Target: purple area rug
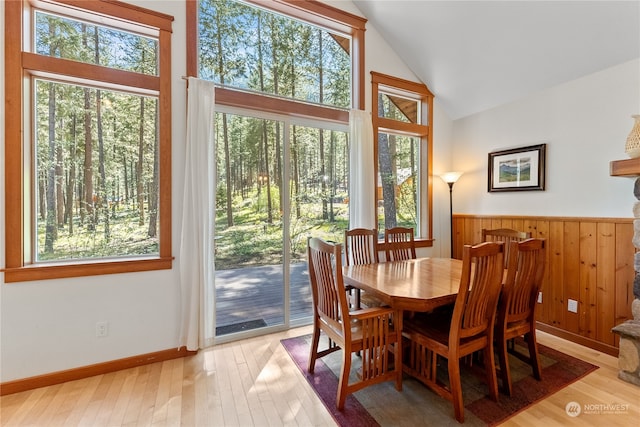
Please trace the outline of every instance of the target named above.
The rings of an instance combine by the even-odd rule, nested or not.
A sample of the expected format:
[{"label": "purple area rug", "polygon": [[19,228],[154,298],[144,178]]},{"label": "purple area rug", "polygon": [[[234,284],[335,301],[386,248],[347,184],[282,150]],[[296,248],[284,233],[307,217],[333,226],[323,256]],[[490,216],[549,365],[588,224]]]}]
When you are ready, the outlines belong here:
[{"label": "purple area rug", "polygon": [[[320,358],[316,363],[315,373],[311,375],[307,371],[310,335],[283,339],[282,344],[323,403],[340,426],[376,426],[395,423],[399,418],[403,417],[402,404],[411,406],[411,413],[416,412],[416,406],[420,406],[424,414],[415,414],[411,416],[431,421],[429,425],[456,425],[451,403],[432,392],[417,381],[405,375],[402,392],[396,392],[391,382],[366,388],[347,397],[344,410],[340,411],[336,410],[336,396],[338,381],[336,373]],[[530,367],[512,356],[510,362],[513,380],[513,395],[509,397],[501,393],[498,402],[494,402],[488,397],[485,385],[471,373],[465,376],[463,368],[463,385],[465,404],[465,425],[486,425],[493,426],[503,422],[530,406],[583,377],[599,367],[572,357],[538,343],[543,369],[542,373],[543,381],[538,381],[533,378]],[[396,414],[392,416],[393,422],[381,415],[378,419],[366,409],[375,400],[383,400],[389,406],[396,409]],[[336,352],[337,358],[341,357],[341,352]],[[446,369],[443,377],[446,382]],[[321,338],[321,349],[324,342]],[[402,399],[408,400],[399,404]],[[521,346],[524,342],[515,344]]]}]

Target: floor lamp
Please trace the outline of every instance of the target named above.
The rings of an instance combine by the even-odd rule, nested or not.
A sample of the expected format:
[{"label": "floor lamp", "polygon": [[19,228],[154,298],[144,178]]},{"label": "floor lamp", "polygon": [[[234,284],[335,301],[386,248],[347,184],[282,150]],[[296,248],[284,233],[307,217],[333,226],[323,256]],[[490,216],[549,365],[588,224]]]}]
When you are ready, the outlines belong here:
[{"label": "floor lamp", "polygon": [[452,259],[454,254],[453,237],[453,222],[452,199],[452,192],[453,186],[463,173],[461,172],[447,172],[440,175],[443,181],[447,183],[449,187],[450,211],[450,243],[451,257]]}]

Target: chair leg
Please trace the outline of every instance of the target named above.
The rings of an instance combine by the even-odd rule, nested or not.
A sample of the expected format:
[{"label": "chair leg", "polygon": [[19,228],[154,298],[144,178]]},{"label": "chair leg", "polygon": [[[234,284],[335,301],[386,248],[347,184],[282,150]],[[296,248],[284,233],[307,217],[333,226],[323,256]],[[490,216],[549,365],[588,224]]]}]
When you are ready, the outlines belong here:
[{"label": "chair leg", "polygon": [[403,372],[402,367],[401,352],[402,338],[400,335],[399,341],[393,344],[394,348],[394,368],[396,376],[396,383],[395,387],[397,391],[402,391],[402,378]]},{"label": "chair leg", "polygon": [[351,368],[351,353],[348,351],[343,349],[343,359],[342,368],[339,380],[337,395],[337,410],[343,410],[344,406],[348,392],[349,377]]},{"label": "chair leg", "polygon": [[484,364],[486,375],[487,380],[487,384],[489,388],[490,396],[495,402],[498,402],[498,391],[496,371],[495,364],[495,358],[493,349],[493,345],[490,344],[484,349],[484,358],[485,362]]},{"label": "chair leg", "polygon": [[499,337],[497,341],[501,380],[502,380],[502,386],[505,392],[508,396],[512,396],[512,385],[511,380],[510,369],[508,361],[508,346],[506,340]]},{"label": "chair leg", "polygon": [[525,338],[528,344],[529,354],[534,376],[539,382],[542,378],[541,370],[537,345],[535,328],[533,326],[529,333],[525,334]]},{"label": "chair leg", "polygon": [[458,359],[448,358],[448,371],[452,401],[454,408],[455,417],[458,422],[463,423],[464,421],[464,408],[461,384],[460,369],[460,360]]},{"label": "chair leg", "polygon": [[314,373],[315,365],[316,360],[318,355],[318,348],[320,335],[320,331],[318,327],[314,326],[313,334],[310,349],[309,359],[308,366],[308,372],[312,374]]}]

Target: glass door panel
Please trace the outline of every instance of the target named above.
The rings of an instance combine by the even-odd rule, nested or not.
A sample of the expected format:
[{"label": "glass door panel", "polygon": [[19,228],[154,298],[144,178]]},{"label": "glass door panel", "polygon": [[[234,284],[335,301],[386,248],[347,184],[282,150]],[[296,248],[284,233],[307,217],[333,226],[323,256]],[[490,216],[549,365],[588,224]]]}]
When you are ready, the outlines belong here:
[{"label": "glass door panel", "polygon": [[220,336],[270,326],[284,325],[285,321],[285,298],[283,214],[282,190],[283,140],[283,122],[223,113],[216,113],[216,199],[215,252],[216,336]]},{"label": "glass door panel", "polygon": [[290,275],[291,279],[290,302],[290,315],[292,324],[300,324],[312,317],[312,302],[307,267],[306,245],[308,237],[313,236],[336,242],[342,242],[345,230],[348,226],[348,169],[349,159],[348,155],[347,132],[303,126],[291,126],[290,131],[290,171],[289,197],[291,206],[289,231],[290,247]]}]

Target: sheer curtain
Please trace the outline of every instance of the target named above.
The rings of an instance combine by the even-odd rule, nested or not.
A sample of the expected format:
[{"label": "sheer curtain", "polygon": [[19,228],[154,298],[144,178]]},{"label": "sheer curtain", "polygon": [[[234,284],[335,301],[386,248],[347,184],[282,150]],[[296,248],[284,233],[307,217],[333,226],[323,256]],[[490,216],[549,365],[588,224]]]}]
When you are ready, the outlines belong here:
[{"label": "sheer curtain", "polygon": [[361,227],[366,228],[376,228],[375,211],[375,185],[373,149],[374,139],[371,114],[363,110],[351,109],[350,114],[350,174],[349,181],[350,185],[349,192],[349,228]]},{"label": "sheer curtain", "polygon": [[215,334],[214,291],[214,257],[213,246],[215,211],[215,200],[214,196],[215,180],[214,142],[215,138],[214,115],[215,98],[214,83],[190,77],[188,85],[186,147],[181,240],[179,258],[181,290],[181,320],[179,344],[192,351],[211,345]]}]

